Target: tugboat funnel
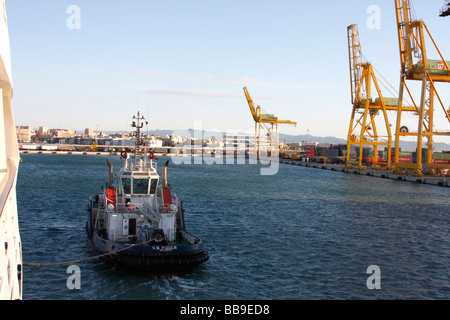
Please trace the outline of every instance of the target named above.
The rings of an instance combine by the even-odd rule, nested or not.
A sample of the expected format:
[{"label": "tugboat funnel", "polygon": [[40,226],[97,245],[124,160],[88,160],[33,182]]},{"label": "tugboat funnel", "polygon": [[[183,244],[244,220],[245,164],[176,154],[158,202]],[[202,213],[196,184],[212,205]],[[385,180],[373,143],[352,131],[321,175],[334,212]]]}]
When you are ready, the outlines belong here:
[{"label": "tugboat funnel", "polygon": [[112,188],[114,183],[113,182],[113,167],[112,163],[108,160],[107,159],[107,164],[109,168],[109,176],[108,187]]},{"label": "tugboat funnel", "polygon": [[169,160],[168,162],[167,160],[163,167],[162,172],[162,187],[164,188],[168,188],[167,177],[167,169],[169,164]]}]

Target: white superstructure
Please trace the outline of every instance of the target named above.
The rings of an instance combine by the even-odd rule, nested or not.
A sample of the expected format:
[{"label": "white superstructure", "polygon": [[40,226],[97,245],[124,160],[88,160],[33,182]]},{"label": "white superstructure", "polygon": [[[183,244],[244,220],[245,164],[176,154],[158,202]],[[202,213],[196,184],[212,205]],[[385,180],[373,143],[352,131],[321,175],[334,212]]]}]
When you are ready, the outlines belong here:
[{"label": "white superstructure", "polygon": [[13,117],[11,99],[12,101],[13,90],[11,72],[11,65],[10,48],[8,28],[5,4],[5,0],[0,0],[0,105],[2,112],[0,112],[0,229],[0,299],[5,300],[14,300],[22,298],[22,260],[21,241],[19,231],[16,197],[16,185],[18,166],[20,161],[16,134]]}]

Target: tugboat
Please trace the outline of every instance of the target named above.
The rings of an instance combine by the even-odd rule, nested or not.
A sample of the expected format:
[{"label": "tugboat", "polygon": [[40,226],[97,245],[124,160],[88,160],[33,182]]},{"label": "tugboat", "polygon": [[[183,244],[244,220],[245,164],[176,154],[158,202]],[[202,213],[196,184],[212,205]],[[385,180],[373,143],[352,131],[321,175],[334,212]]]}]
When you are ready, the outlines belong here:
[{"label": "tugboat", "polygon": [[104,189],[103,193],[90,196],[88,208],[88,220],[86,226],[89,242],[94,251],[100,255],[102,259],[116,264],[127,269],[154,274],[175,274],[188,272],[209,259],[208,250],[204,247],[201,239],[187,232],[185,228],[184,210],[181,201],[172,191],[167,180],[168,160],[163,167],[161,181],[156,169],[157,163],[153,161],[157,159],[144,145],[144,141],[140,132],[145,120],[139,113],[133,117],[132,127],[136,128],[134,154],[130,156],[127,152],[122,151],[121,157],[124,161],[124,167],[117,173],[115,182],[113,166],[108,159],[107,163],[109,168],[109,180]]}]

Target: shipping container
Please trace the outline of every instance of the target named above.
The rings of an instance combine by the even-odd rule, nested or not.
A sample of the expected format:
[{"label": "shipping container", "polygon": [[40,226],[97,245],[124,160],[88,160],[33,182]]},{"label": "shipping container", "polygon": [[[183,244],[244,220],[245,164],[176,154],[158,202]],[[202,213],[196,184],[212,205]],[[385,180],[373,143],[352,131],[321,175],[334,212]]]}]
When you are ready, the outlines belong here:
[{"label": "shipping container", "polygon": [[434,159],[450,159],[450,153],[434,153]]},{"label": "shipping container", "polygon": [[[371,163],[373,162],[373,158],[368,158],[367,157],[366,162]],[[384,159],[382,158],[378,158],[377,162],[384,162]]]},{"label": "shipping container", "polygon": [[326,163],[328,162],[328,158],[326,157],[318,156],[320,157],[315,157],[311,160],[314,162],[321,163]]},{"label": "shipping container", "polygon": [[[434,60],[428,59],[428,68],[430,69],[429,71],[431,74],[446,75],[448,74],[448,70],[446,70],[446,67],[443,61],[441,60]],[[450,61],[446,61],[448,66],[450,66]]]},{"label": "shipping container", "polygon": [[[398,106],[398,98],[390,98],[384,97],[386,98],[383,98],[385,106]],[[380,104],[381,106],[380,99],[381,98],[376,98],[375,101],[376,104]]]},{"label": "shipping container", "polygon": [[274,114],[262,114],[261,116],[263,120],[272,120],[276,119],[276,118]]},{"label": "shipping container", "polygon": [[[405,151],[399,151],[398,154],[400,156],[405,156],[410,157],[414,156],[413,152]],[[392,158],[395,154],[395,151],[392,151],[391,154]]]},{"label": "shipping container", "polygon": [[450,159],[435,159],[434,158],[433,163],[440,164],[450,164]]},{"label": "shipping container", "polygon": [[[445,66],[444,62],[441,60],[428,59],[428,67],[431,69],[445,70],[446,67]],[[450,61],[446,61],[447,65],[449,65],[450,67]]]},{"label": "shipping container", "polygon": [[411,156],[399,156],[399,157],[398,161],[401,162],[413,162],[413,157]]}]

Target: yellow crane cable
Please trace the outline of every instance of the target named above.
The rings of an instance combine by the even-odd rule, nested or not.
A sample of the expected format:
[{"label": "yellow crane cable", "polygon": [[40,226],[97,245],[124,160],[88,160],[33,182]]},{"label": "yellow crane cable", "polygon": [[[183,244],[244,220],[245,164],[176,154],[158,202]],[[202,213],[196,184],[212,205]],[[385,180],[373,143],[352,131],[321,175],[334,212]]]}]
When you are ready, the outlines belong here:
[{"label": "yellow crane cable", "polygon": [[[394,96],[398,96],[399,94],[397,90],[383,77],[381,73],[372,66],[372,67],[377,74],[385,81],[380,81],[381,85],[391,94]],[[403,101],[408,107],[412,107],[412,104],[404,98]],[[390,86],[395,93],[391,92],[387,87],[384,82],[386,82],[386,84]]]}]

